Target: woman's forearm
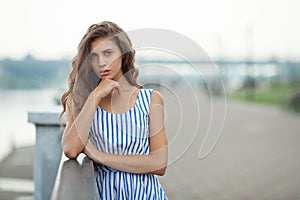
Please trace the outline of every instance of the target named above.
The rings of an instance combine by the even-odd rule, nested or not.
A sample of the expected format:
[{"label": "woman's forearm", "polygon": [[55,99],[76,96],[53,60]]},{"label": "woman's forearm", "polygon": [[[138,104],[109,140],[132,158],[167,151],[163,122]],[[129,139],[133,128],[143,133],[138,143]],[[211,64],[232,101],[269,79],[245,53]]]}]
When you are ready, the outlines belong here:
[{"label": "woman's forearm", "polygon": [[99,156],[99,159],[101,163],[115,169],[131,173],[146,174],[151,174],[164,175],[166,170],[167,165],[167,161],[166,157],[168,156],[160,155],[159,153],[155,154],[143,155],[122,155],[112,154],[102,153],[104,154]]},{"label": "woman's forearm", "polygon": [[161,149],[148,155],[126,155],[110,154],[102,152],[92,146],[92,149],[88,143],[88,151],[85,147],[85,153],[92,159],[96,162],[110,167],[118,170],[127,172],[131,173],[146,174],[151,174],[164,175],[167,165],[167,160],[168,156],[167,147]]},{"label": "woman's forearm", "polygon": [[[108,79],[102,79],[98,85],[90,94],[87,99],[83,107],[77,117],[73,121],[73,117],[71,116],[71,119],[69,119],[64,135],[62,142],[63,149],[67,157],[72,158],[76,158],[80,152],[81,153],[85,146],[87,142],[88,137],[92,121],[94,117],[96,109],[101,99],[109,94],[115,90],[120,94],[120,84],[116,81]],[[71,105],[71,115],[73,109]]]},{"label": "woman's forearm", "polygon": [[62,140],[62,144],[64,152],[68,158],[76,158],[82,151],[87,142],[91,124],[95,114],[96,109],[98,104],[94,92],[92,92],[88,97],[82,109],[76,118],[71,122],[70,121],[69,127],[66,127],[67,129],[64,134]]}]

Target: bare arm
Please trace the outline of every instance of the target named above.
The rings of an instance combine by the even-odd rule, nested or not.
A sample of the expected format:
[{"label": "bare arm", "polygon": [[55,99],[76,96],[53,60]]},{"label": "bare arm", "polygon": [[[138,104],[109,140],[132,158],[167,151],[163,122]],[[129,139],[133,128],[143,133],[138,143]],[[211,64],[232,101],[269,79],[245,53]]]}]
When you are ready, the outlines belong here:
[{"label": "bare arm", "polygon": [[91,123],[94,116],[97,105],[97,104],[94,97],[95,93],[93,91],[89,96],[84,105],[81,111],[74,121],[74,118],[72,104],[73,100],[72,97],[68,98],[67,103],[67,111],[68,119],[64,133],[62,139],[62,147],[64,152],[67,157],[72,158],[76,158],[82,151],[87,142],[87,140]]},{"label": "bare arm", "polygon": [[137,173],[141,174],[148,173],[162,175],[164,175],[167,167],[168,153],[168,145],[167,138],[165,133],[164,120],[164,107],[162,98],[158,92],[153,92],[152,96],[149,116],[151,120],[150,121],[150,155],[121,155],[104,153],[97,150],[95,146],[89,140],[84,150],[87,155],[96,162],[100,163],[121,171],[125,171],[131,173]]},{"label": "bare arm", "polygon": [[111,80],[103,80],[90,94],[87,99],[83,107],[77,117],[74,119],[72,104],[73,101],[71,95],[67,101],[67,111],[68,119],[66,127],[63,134],[62,143],[62,147],[64,152],[67,157],[72,158],[76,158],[83,150],[87,143],[89,133],[92,121],[94,117],[96,109],[102,97],[103,97],[110,93],[114,89],[119,87],[119,83]]}]

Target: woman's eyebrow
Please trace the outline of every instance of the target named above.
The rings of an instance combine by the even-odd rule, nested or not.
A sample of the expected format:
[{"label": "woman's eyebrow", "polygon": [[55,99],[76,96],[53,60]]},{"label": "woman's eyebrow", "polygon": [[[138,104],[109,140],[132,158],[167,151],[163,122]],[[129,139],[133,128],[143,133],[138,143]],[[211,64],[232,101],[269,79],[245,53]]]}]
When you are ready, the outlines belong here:
[{"label": "woman's eyebrow", "polygon": [[102,52],[114,50],[112,48],[108,48],[103,50],[102,51]]},{"label": "woman's eyebrow", "polygon": [[113,48],[109,48],[102,50],[94,48],[91,52],[93,53],[97,53],[96,54],[100,52],[100,51],[103,52],[109,51],[113,51]]}]

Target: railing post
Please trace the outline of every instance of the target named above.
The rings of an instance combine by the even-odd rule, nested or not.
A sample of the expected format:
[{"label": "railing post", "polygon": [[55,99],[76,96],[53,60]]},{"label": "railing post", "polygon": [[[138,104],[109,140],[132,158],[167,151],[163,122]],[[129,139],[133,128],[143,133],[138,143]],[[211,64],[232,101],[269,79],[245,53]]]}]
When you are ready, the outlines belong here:
[{"label": "railing post", "polygon": [[36,128],[35,154],[34,157],[34,200],[46,200],[50,199],[53,188],[57,174],[58,169],[60,162],[62,153],[61,140],[63,129],[61,128],[58,119],[59,113],[58,109],[53,111],[36,111],[28,113],[28,122],[34,123]]}]

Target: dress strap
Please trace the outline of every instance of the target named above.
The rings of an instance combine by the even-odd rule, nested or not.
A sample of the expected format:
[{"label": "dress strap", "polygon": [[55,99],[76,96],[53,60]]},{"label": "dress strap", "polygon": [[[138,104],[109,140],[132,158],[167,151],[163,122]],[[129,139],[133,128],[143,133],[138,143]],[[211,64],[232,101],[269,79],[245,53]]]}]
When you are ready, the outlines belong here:
[{"label": "dress strap", "polygon": [[149,114],[151,99],[153,91],[153,89],[141,89],[140,94],[138,98],[139,98],[139,105],[141,108],[145,113],[147,115]]}]

